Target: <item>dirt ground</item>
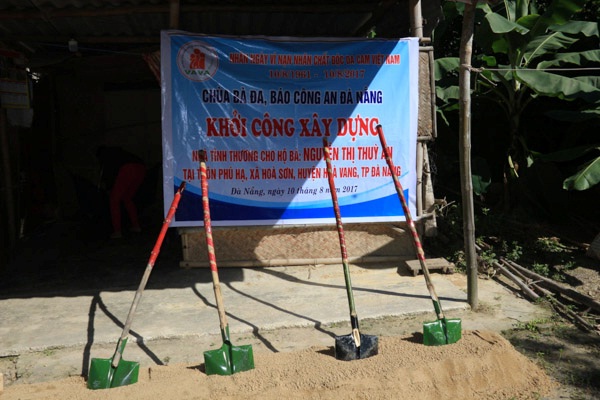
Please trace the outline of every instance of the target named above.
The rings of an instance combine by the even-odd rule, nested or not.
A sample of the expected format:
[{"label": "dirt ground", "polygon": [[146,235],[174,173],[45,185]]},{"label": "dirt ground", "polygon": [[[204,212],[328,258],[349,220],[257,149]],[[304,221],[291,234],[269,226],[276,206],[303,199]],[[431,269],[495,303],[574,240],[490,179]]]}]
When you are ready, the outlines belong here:
[{"label": "dirt ground", "polygon": [[[151,398],[174,399],[301,399],[458,399],[542,399],[549,400],[570,399],[591,400],[600,398],[600,336],[595,332],[583,332],[549,309],[547,304],[541,303],[537,306],[548,311],[543,316],[530,320],[516,320],[509,329],[494,326],[501,302],[511,302],[510,297],[481,300],[479,310],[448,315],[494,328],[465,330],[460,341],[452,345],[433,347],[423,346],[421,333],[424,316],[385,318],[361,321],[361,332],[379,336],[379,354],[368,359],[346,362],[336,360],[333,353],[332,338],[315,328],[292,328],[262,332],[260,339],[252,335],[231,338],[234,344],[252,344],[255,356],[255,369],[230,376],[206,376],[201,353],[209,348],[207,342],[192,337],[182,342],[180,351],[190,353],[189,362],[162,360],[164,365],[142,367],[138,383],[125,387],[96,391],[89,391],[80,370],[62,371],[61,349],[31,355],[30,365],[38,364],[32,375],[42,370],[46,379],[35,382],[23,375],[5,379],[0,400],[27,399],[144,399]],[[568,283],[583,293],[598,299],[600,295],[600,264],[594,261],[568,271]],[[454,283],[466,291],[466,277],[456,272]],[[482,276],[482,281],[493,280],[510,288],[510,283],[498,276],[490,277]],[[349,326],[335,326],[328,330],[349,333]],[[157,348],[174,344],[157,341],[151,344]],[[213,349],[220,338],[211,338]],[[10,359],[0,359],[0,363],[11,363]],[[113,349],[108,345],[106,355]],[[517,289],[512,296],[520,296]]]},{"label": "dirt ground", "polygon": [[[30,364],[38,364],[33,371],[20,371],[16,382],[6,382],[0,399],[139,399],[153,398],[174,399],[251,399],[308,398],[331,399],[394,399],[401,398],[424,399],[573,399],[590,400],[600,398],[600,335],[582,332],[550,311],[531,321],[516,321],[510,329],[464,331],[461,341],[451,345],[435,347],[423,346],[421,333],[423,320],[431,316],[393,317],[361,321],[361,332],[379,336],[379,354],[369,359],[346,362],[336,360],[333,353],[332,338],[322,332],[330,329],[342,333],[350,333],[349,326],[326,327],[322,330],[311,328],[291,328],[261,332],[261,340],[252,335],[231,337],[234,344],[251,344],[255,355],[255,369],[226,377],[205,375],[201,352],[220,344],[220,338],[203,339],[191,338],[180,341],[180,351],[189,353],[189,361],[169,363],[169,359],[161,360],[166,364],[142,368],[138,383],[127,387],[96,391],[87,390],[85,380],[79,372],[61,370],[66,361],[60,349],[31,355]],[[480,301],[480,310],[454,313],[448,317],[461,319],[467,323],[493,327],[499,317],[497,301],[511,301],[509,297]],[[173,341],[164,340],[151,343],[158,353],[166,353],[161,349],[174,347]],[[464,275],[454,274],[456,284],[462,287],[467,283]],[[98,354],[111,354],[112,344]],[[34,383],[33,375],[40,375],[38,382]]]},{"label": "dirt ground", "polygon": [[[4,387],[0,399],[143,399],[152,398],[175,399],[278,399],[282,398],[355,399],[543,399],[548,400],[571,399],[590,400],[600,398],[600,336],[580,331],[548,310],[545,316],[528,321],[516,321],[511,329],[481,330],[465,330],[460,341],[452,345],[429,347],[422,345],[422,323],[430,316],[392,317],[361,321],[361,332],[379,336],[379,354],[367,359],[347,362],[335,360],[331,336],[323,334],[323,330],[350,333],[349,326],[328,327],[322,330],[311,328],[291,328],[261,332],[261,340],[252,335],[234,336],[231,341],[236,345],[251,344],[255,357],[255,369],[230,376],[206,376],[201,351],[217,347],[221,338],[212,338],[212,344],[198,338],[189,338],[181,342],[181,351],[190,353],[189,362],[176,362],[141,368],[138,384],[125,387],[96,391],[87,390],[85,378],[76,372],[59,374],[60,352],[36,355],[40,370],[53,369],[58,373],[42,382],[28,383],[26,377]],[[497,301],[510,302],[510,297],[482,300],[478,312],[451,313],[450,318],[460,318],[472,326],[478,324],[493,327],[499,316]],[[173,347],[172,341],[151,343],[158,353],[162,353],[161,346]],[[463,274],[454,274],[454,282],[462,288],[467,283]],[[110,344],[102,354],[109,354],[113,348]],[[483,279],[483,288],[491,282]]]},{"label": "dirt ground", "polygon": [[336,360],[330,347],[312,347],[301,351],[257,354],[255,369],[230,376],[205,375],[202,365],[189,365],[181,364],[141,369],[138,383],[125,387],[96,391],[87,390],[83,377],[74,377],[62,380],[28,385],[13,385],[6,389],[2,399],[136,399],[158,398],[167,399],[292,399],[312,398],[329,399],[396,399],[400,398],[423,399],[537,399],[550,393],[556,385],[539,367],[515,350],[510,343],[497,333],[486,331],[465,331],[461,340],[454,344],[444,346],[426,347],[418,336],[380,338],[379,354],[369,358],[349,362]]},{"label": "dirt ground", "polygon": [[[516,349],[545,370],[547,374],[561,384],[550,399],[572,399],[587,400],[600,399],[600,325],[596,325],[596,331],[588,332],[580,329],[567,321],[559,315],[553,313],[551,318],[535,320],[525,324],[520,323],[515,325],[514,329],[503,331],[503,335]],[[593,262],[587,267],[580,267],[570,271],[569,276],[574,283],[573,288],[597,301],[600,300],[600,262]],[[539,307],[547,307],[546,304]]]}]

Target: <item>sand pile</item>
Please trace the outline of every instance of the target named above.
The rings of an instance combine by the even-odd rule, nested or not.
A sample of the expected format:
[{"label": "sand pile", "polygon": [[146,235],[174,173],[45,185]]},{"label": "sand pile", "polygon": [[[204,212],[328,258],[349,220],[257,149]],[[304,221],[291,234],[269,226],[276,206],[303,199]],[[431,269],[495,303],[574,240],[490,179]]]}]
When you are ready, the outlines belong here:
[{"label": "sand pile", "polygon": [[496,333],[485,331],[465,331],[461,340],[455,344],[435,347],[423,346],[421,337],[379,337],[379,355],[366,359],[347,362],[335,360],[332,347],[315,347],[301,351],[286,353],[255,352],[255,369],[230,376],[208,376],[203,373],[201,365],[180,365],[156,366],[141,369],[138,383],[125,387],[95,391],[87,390],[84,378],[75,377],[59,381],[6,387],[0,398],[4,400],[21,399],[104,399],[127,400],[158,398],[163,399],[252,399],[271,400],[294,399],[453,399],[537,399],[549,393],[556,385],[541,369],[514,349],[510,343]]}]

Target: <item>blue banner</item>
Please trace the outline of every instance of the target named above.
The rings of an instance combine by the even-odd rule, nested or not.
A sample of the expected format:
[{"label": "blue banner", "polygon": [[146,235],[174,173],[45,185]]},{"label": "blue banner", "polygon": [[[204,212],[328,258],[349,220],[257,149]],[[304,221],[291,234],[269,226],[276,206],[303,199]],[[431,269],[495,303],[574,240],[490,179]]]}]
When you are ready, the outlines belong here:
[{"label": "blue banner", "polygon": [[414,38],[394,40],[362,39],[312,39],[257,37],[215,37],[176,31],[163,31],[161,35],[161,62],[164,202],[166,211],[180,182],[186,181],[187,185],[172,226],[201,226],[203,222],[200,182],[199,151],[205,150],[212,223],[216,226],[318,224],[335,222],[324,157],[323,138],[328,140],[337,195],[344,223],[403,221],[404,216],[375,128],[381,123],[410,207],[414,213],[416,179],[415,168],[418,104],[418,40]]}]

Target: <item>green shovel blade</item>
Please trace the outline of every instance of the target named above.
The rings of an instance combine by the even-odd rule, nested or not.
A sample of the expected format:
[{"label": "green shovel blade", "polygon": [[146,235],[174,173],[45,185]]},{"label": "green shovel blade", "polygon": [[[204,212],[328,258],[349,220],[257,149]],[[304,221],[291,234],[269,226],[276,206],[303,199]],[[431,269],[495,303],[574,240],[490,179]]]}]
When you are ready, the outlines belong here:
[{"label": "green shovel blade", "polygon": [[221,348],[204,352],[205,366],[205,371],[207,375],[211,375],[215,374],[220,375],[231,375],[235,373],[254,369],[254,364],[253,353],[251,345],[234,346],[229,343],[223,343]]},{"label": "green shovel blade", "polygon": [[123,386],[133,384],[138,381],[139,369],[139,362],[127,361],[120,359],[117,368],[112,367],[112,359],[108,359],[92,358],[91,363],[87,386],[90,389],[105,389]]},{"label": "green shovel blade", "polygon": [[423,344],[429,346],[435,346],[455,343],[461,339],[461,333],[462,331],[460,319],[444,319],[423,323]]}]

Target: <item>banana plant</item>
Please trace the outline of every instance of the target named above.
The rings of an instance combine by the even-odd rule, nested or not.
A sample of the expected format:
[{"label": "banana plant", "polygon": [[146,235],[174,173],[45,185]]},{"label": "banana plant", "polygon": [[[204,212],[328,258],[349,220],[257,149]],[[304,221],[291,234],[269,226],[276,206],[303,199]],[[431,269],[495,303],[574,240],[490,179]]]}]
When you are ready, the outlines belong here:
[{"label": "banana plant", "polygon": [[[600,65],[600,49],[598,45],[598,22],[574,21],[572,16],[584,6],[586,0],[554,0],[541,13],[535,0],[505,0],[493,5],[481,3],[478,7],[480,12],[479,29],[475,34],[475,43],[480,47],[476,58],[478,75],[474,94],[480,98],[491,100],[503,111],[508,123],[509,147],[506,154],[508,169],[512,177],[518,177],[518,168],[530,166],[538,155],[529,150],[525,134],[522,130],[521,121],[529,104],[540,96],[554,97],[584,105],[578,113],[569,115],[564,112],[549,112],[547,116],[575,119],[580,118],[597,119],[600,115],[600,80],[597,69]],[[592,159],[585,163],[577,173],[566,180],[564,185],[566,189],[586,190],[600,181],[600,160],[593,147],[583,153],[590,155]],[[440,79],[458,68],[458,58],[443,58],[437,60],[436,70]],[[438,98],[445,109],[451,109],[455,89],[450,85],[438,90]]]},{"label": "banana plant", "polygon": [[[597,184],[600,180],[600,143],[588,146],[580,146],[550,153],[542,154],[534,153],[535,158],[546,161],[559,162],[568,162],[579,159],[584,159],[584,161],[576,173],[564,180],[563,184],[563,188],[567,190],[586,190]],[[584,158],[592,153],[592,157]]]}]

